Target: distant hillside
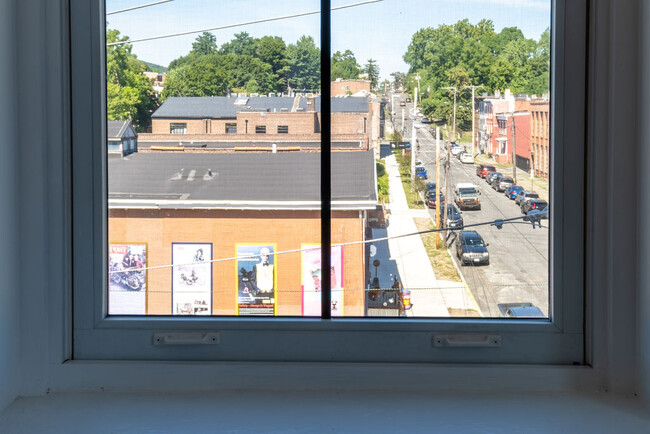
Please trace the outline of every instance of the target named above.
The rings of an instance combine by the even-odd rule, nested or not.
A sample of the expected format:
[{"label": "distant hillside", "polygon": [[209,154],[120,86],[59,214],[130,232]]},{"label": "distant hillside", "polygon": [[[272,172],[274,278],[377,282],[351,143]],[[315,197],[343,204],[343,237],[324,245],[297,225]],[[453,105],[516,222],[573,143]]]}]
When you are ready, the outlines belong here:
[{"label": "distant hillside", "polygon": [[148,62],[144,61],[142,61],[147,67],[147,71],[161,73],[166,72],[167,68],[163,66]]}]

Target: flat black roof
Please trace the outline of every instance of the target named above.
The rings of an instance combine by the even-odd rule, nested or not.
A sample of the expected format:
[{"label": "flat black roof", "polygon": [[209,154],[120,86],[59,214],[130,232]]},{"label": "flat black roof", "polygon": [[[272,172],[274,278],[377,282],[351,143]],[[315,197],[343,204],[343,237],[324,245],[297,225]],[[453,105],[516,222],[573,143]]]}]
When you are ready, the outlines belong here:
[{"label": "flat black roof", "polygon": [[[293,208],[298,209],[313,208],[320,199],[320,152],[280,152],[276,153],[136,153],[123,158],[112,156],[108,157],[109,179],[109,206],[114,208],[155,206],[162,201],[175,201],[169,207],[176,205],[183,207],[189,202],[202,201],[197,207],[228,208]],[[339,202],[339,208],[373,207],[377,200],[376,189],[374,151],[369,151],[332,152],[332,202]]]}]

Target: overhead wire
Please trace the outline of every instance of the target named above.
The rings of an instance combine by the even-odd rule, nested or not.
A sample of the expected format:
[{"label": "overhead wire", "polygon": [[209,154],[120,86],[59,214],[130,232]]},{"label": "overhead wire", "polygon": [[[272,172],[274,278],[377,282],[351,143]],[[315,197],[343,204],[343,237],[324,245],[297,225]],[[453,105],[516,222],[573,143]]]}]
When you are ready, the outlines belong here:
[{"label": "overhead wire", "polygon": [[[151,37],[119,41],[105,44],[107,46],[111,46],[129,44],[139,42],[161,39],[200,33],[212,31],[261,23],[288,19],[311,15],[320,14],[320,10],[311,11],[275,17],[270,18],[266,18],[244,22],[202,29],[175,33]],[[384,0],[366,0],[361,2],[345,5],[333,7],[329,10],[338,10],[360,6],[383,1]]]},{"label": "overhead wire", "polygon": [[174,0],[161,0],[154,2],[150,3],[131,7],[119,10],[112,11],[106,13],[107,16],[117,14],[134,10],[148,7],[156,5],[173,1]]},{"label": "overhead wire", "polygon": [[[500,219],[460,226],[455,228],[448,228],[432,229],[404,234],[342,243],[333,243],[330,247],[343,247],[347,246],[365,244],[402,238],[412,236],[445,231],[448,230],[453,231],[457,231],[472,227],[484,226],[489,225],[501,226],[506,223],[514,223],[525,218],[527,216],[519,216],[506,219]],[[170,264],[157,266],[133,268],[127,268],[119,270],[110,270],[109,274],[169,268],[184,266],[193,266],[211,263],[223,262],[249,258],[254,258],[259,256],[259,254],[248,254],[231,257],[214,259],[198,263],[194,262],[179,264]],[[275,252],[269,252],[270,257],[282,254],[297,253],[306,251],[321,250],[320,245],[315,247],[294,249]],[[534,218],[541,219],[545,215],[542,211]]]}]

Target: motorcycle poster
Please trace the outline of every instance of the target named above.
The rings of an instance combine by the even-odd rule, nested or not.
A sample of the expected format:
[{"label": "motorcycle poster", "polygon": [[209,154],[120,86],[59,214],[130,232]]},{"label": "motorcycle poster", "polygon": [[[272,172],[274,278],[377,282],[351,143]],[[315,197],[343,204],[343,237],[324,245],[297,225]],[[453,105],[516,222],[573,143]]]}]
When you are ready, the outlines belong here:
[{"label": "motorcycle poster", "polygon": [[274,254],[276,250],[275,245],[260,245],[236,244],[237,259],[236,264],[238,288],[237,315],[267,315],[272,316],[276,314],[277,287],[276,281],[277,277],[276,258]]},{"label": "motorcycle poster", "polygon": [[172,243],[172,315],[212,315],[212,243]]},{"label": "motorcycle poster", "polygon": [[[320,244],[301,244],[302,254],[302,315],[321,317],[321,270],[322,266]],[[343,251],[342,246],[333,246],[331,249],[331,268],[330,272],[331,286],[331,312],[332,316],[343,316],[343,271],[342,267]]]},{"label": "motorcycle poster", "polygon": [[109,290],[108,311],[109,315],[146,315],[147,249],[147,244],[109,244]]}]

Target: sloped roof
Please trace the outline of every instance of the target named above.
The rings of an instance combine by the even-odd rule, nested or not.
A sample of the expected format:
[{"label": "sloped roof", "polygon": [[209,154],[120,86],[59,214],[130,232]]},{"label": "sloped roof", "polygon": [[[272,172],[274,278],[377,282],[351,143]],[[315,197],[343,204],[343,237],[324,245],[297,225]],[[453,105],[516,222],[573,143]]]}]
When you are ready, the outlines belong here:
[{"label": "sloped roof", "polygon": [[[368,96],[360,97],[347,96],[345,97],[331,97],[331,109],[332,113],[367,113],[369,110]],[[317,112],[321,112],[321,100],[318,96],[315,103]]]},{"label": "sloped roof", "polygon": [[[245,105],[234,105],[238,98],[220,97],[170,97],[152,114],[152,118],[188,118],[235,119],[238,112],[245,111],[255,112],[257,111],[280,112],[283,108],[290,112],[293,107],[294,97],[248,97]],[[340,98],[332,97],[331,102],[332,113],[366,113],[369,109],[367,97],[346,97]],[[307,101],[305,97],[300,97],[298,108],[305,112],[307,106]],[[315,109],[318,113],[321,109],[320,97],[315,97]]]},{"label": "sloped roof", "polygon": [[[271,112],[275,111],[280,112],[283,108],[291,111],[294,101],[294,97],[248,97],[245,105],[235,105],[234,103],[239,98],[219,97],[170,97],[152,114],[152,118],[236,118],[237,113],[243,111],[267,111]],[[306,101],[302,98],[299,107],[306,109]]]},{"label": "sloped roof", "polygon": [[107,123],[107,138],[122,138],[127,129],[130,125],[130,121],[126,121],[109,120]]},{"label": "sloped roof", "polygon": [[[320,200],[320,152],[296,152],[292,153],[228,153],[212,154],[190,153],[137,153],[125,158],[109,158],[109,206],[113,208],[130,207],[188,207],[196,207],[264,209],[269,208],[296,209],[315,208]],[[333,208],[344,209],[374,208],[377,200],[375,178],[374,151],[332,152],[332,196]]]}]

